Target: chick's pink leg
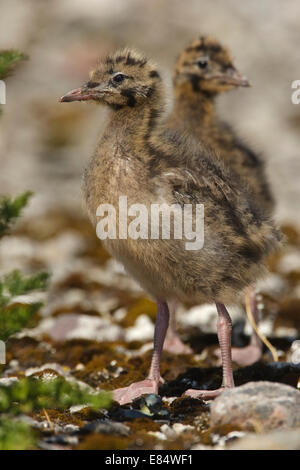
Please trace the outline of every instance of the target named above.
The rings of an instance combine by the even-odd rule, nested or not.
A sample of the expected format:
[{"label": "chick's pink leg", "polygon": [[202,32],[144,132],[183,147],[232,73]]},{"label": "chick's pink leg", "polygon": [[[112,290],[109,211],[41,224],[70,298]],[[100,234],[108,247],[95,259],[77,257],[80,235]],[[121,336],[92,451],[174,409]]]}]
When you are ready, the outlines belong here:
[{"label": "chick's pink leg", "polygon": [[[238,364],[242,366],[250,365],[257,361],[261,359],[263,352],[263,344],[261,340],[255,331],[253,331],[250,341],[249,345],[243,348],[234,348],[232,351],[232,357],[234,361]],[[257,326],[259,322],[259,314],[256,297],[255,289],[251,288],[246,291],[245,296],[249,296],[250,305],[253,319]]]},{"label": "chick's pink leg", "polygon": [[231,348],[231,333],[232,325],[230,317],[224,304],[217,303],[216,305],[218,313],[218,322],[217,326],[218,330],[218,338],[220,346],[222,362],[223,371],[222,372],[223,376],[221,388],[214,390],[202,390],[190,389],[185,392],[185,395],[190,396],[194,398],[199,398],[208,399],[217,397],[225,389],[234,387],[233,373],[232,369]]},{"label": "chick's pink leg", "polygon": [[176,323],[176,315],[175,317],[176,310],[176,306],[178,305],[173,301],[168,303],[170,317],[169,326],[167,331],[166,338],[164,344],[164,350],[170,352],[174,354],[191,354],[192,350],[189,346],[183,343],[179,336],[177,332]]},{"label": "chick's pink leg", "polygon": [[[255,331],[253,331],[250,341],[249,345],[245,347],[237,348],[232,348],[232,360],[236,363],[241,366],[245,366],[250,365],[256,362],[261,359],[263,351],[263,345],[261,340]],[[245,298],[248,294],[249,297],[251,310],[254,320],[257,326],[259,319],[259,315],[256,298],[256,294],[254,289],[248,289],[245,294]],[[219,357],[219,361],[221,365],[221,353],[220,348],[214,352]]]},{"label": "chick's pink leg", "polygon": [[127,387],[118,389],[113,392],[113,398],[121,404],[125,404],[144,394],[152,393],[157,394],[159,385],[161,381],[160,372],[160,367],[161,355],[169,321],[169,311],[167,303],[158,301],[157,304],[157,313],[154,336],[154,349],[149,373],[148,378],[142,381],[136,382]]}]

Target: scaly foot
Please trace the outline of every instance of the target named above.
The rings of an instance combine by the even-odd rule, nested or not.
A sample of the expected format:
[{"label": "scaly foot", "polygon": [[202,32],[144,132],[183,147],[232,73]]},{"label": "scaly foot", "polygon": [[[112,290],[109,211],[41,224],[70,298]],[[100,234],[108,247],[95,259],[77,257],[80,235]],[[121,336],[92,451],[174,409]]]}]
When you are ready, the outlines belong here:
[{"label": "scaly foot", "polygon": [[[260,360],[262,356],[262,348],[257,345],[251,345],[241,348],[232,348],[231,352],[232,356],[232,360],[237,364],[241,366],[247,366],[252,364]],[[221,365],[221,353],[220,348],[213,352],[218,358],[218,365]]]},{"label": "scaly foot", "polygon": [[160,380],[149,379],[145,379],[145,380],[134,383],[127,387],[117,389],[113,393],[113,399],[121,405],[126,404],[131,402],[142,395],[147,394],[157,394]]},{"label": "scaly foot", "polygon": [[220,395],[226,389],[225,387],[221,387],[221,388],[214,390],[205,390],[189,389],[185,392],[184,392],[183,396],[188,396],[193,398],[197,398],[205,400],[208,400],[213,399]]}]

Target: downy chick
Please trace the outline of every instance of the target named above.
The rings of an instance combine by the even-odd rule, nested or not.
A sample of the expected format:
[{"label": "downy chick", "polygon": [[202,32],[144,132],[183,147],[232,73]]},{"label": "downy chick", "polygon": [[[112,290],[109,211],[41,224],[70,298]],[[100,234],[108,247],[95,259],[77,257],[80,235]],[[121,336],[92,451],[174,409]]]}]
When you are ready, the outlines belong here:
[{"label": "downy chick", "polygon": [[[230,170],[234,172],[244,183],[250,193],[252,192],[258,206],[264,210],[268,215],[272,214],[274,207],[274,201],[265,172],[263,160],[250,148],[243,143],[227,123],[219,119],[216,110],[216,99],[221,93],[241,87],[249,86],[248,80],[237,71],[228,50],[213,38],[203,36],[193,41],[180,53],[175,66],[174,79],[174,108],[169,120],[169,128],[176,128],[189,133],[195,138],[211,148]],[[232,351],[234,360],[241,365],[251,364],[260,358],[262,354],[262,344],[255,331],[251,338],[249,346],[245,348],[237,348]],[[252,302],[254,321],[258,322],[258,313],[256,304]]]},{"label": "downy chick", "polygon": [[[100,204],[108,204],[115,209],[116,236],[107,238],[103,243],[109,252],[123,264],[128,272],[157,301],[157,314],[154,338],[154,350],[149,374],[146,379],[114,392],[115,399],[124,404],[145,393],[157,393],[160,381],[160,359],[169,319],[168,302],[175,301],[194,304],[205,302],[215,302],[218,314],[218,332],[223,364],[223,381],[220,389],[213,391],[190,390],[185,393],[192,396],[215,397],[225,388],[234,386],[231,359],[231,321],[224,303],[235,303],[241,292],[265,273],[264,258],[277,247],[279,235],[272,223],[253,203],[252,198],[244,190],[244,185],[230,175],[212,154],[181,134],[170,132],[161,118],[165,108],[165,92],[159,71],[143,54],[131,49],[123,49],[101,60],[87,82],[81,87],[66,94],[60,101],[90,101],[105,105],[110,110],[107,124],[84,175],[83,192],[89,216],[93,224],[97,224],[96,210]],[[192,250],[186,248],[188,236],[164,238],[161,232],[162,227],[161,219],[151,220],[151,224],[158,237],[152,236],[152,232],[145,237],[145,229],[154,204],[174,205],[183,210],[187,204],[196,212],[197,205],[204,204],[205,211],[204,232],[204,243],[202,249]],[[118,209],[121,197],[126,197],[128,207],[138,204],[146,209],[140,238],[129,236],[120,224],[119,216],[124,217],[124,213]],[[126,228],[129,232],[131,222],[128,220]],[[118,231],[122,227],[122,237]]]}]

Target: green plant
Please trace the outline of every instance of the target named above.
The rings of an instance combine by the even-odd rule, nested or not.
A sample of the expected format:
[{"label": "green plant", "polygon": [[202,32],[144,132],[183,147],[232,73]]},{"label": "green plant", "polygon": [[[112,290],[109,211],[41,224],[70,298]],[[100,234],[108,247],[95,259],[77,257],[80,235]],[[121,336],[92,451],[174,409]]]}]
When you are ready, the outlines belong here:
[{"label": "green plant", "polygon": [[[5,341],[13,334],[26,327],[32,318],[41,306],[40,302],[27,303],[17,302],[14,301],[15,297],[33,292],[37,290],[45,290],[50,274],[43,272],[34,275],[24,276],[19,270],[15,270],[10,273],[0,278],[0,340]],[[28,191],[13,199],[5,196],[0,198],[0,238],[7,234],[13,224],[21,214],[22,210],[27,204],[32,194]]]},{"label": "green plant", "polygon": [[4,418],[0,418],[0,450],[25,450],[33,448],[35,444],[35,438],[34,433],[28,424],[24,422],[15,420],[11,420]]},{"label": "green plant", "polygon": [[111,395],[107,392],[93,392],[81,387],[76,383],[71,383],[61,377],[45,381],[35,378],[25,378],[19,381],[15,382],[8,386],[0,385],[0,413],[8,413],[14,414],[27,413],[45,408],[63,410],[68,408],[73,405],[81,405],[85,404],[95,408],[107,408],[111,401]]},{"label": "green plant", "polygon": [[0,79],[3,79],[10,75],[11,73],[20,61],[27,59],[27,57],[24,53],[14,50],[3,50],[1,51],[0,52]]},{"label": "green plant", "polygon": [[0,238],[7,234],[12,225],[20,215],[23,209],[28,203],[29,200],[33,193],[28,191],[21,194],[14,199],[6,196],[0,196]]},{"label": "green plant", "polygon": [[17,269],[0,280],[0,339],[5,342],[11,335],[16,333],[26,327],[42,305],[40,302],[26,303],[14,302],[14,297],[38,290],[42,290],[46,288],[49,277],[48,273],[43,272],[30,276],[23,276]]}]

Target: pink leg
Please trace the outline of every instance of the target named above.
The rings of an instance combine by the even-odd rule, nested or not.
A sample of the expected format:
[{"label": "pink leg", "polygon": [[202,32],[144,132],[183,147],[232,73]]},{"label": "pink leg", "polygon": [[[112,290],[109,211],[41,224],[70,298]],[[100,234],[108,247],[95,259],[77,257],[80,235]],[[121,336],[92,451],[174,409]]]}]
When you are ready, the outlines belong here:
[{"label": "pink leg", "polygon": [[113,398],[121,404],[125,404],[144,394],[152,393],[157,394],[160,381],[161,381],[160,372],[160,367],[161,355],[169,321],[169,310],[166,302],[157,301],[157,313],[154,336],[154,349],[149,374],[147,379],[131,384],[130,386],[118,389],[113,392]]},{"label": "pink leg", "polygon": [[201,398],[205,399],[214,398],[220,394],[225,388],[230,388],[234,387],[233,373],[232,369],[231,348],[231,333],[232,325],[230,317],[224,304],[217,303],[218,318],[218,322],[217,326],[218,330],[218,336],[220,347],[222,360],[223,372],[223,378],[221,388],[214,390],[202,390],[190,389],[185,392],[185,395],[190,396],[194,398]]},{"label": "pink leg", "polygon": [[[236,363],[241,366],[245,366],[250,365],[258,361],[262,356],[263,347],[262,342],[254,330],[251,336],[250,343],[248,346],[241,348],[232,348],[232,360]],[[249,288],[245,295],[250,295],[250,300],[251,310],[255,323],[258,324],[259,320],[259,315],[256,298],[255,290]],[[215,353],[220,359],[221,364],[221,353],[219,349]]]},{"label": "pink leg", "polygon": [[181,340],[177,332],[176,323],[176,318],[175,314],[176,310],[176,302],[168,302],[169,311],[170,313],[170,317],[169,326],[164,344],[164,350],[165,350],[174,354],[191,354],[192,350],[189,346],[184,344]]}]

